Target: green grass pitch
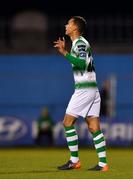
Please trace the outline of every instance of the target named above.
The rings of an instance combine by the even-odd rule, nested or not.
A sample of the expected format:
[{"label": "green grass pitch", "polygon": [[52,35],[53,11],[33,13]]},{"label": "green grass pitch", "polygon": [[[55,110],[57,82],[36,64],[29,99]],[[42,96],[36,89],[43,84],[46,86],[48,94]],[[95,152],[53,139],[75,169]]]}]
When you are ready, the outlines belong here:
[{"label": "green grass pitch", "polygon": [[49,148],[15,148],[5,149],[5,148],[0,150],[0,179],[112,179],[133,178],[133,149],[125,149],[127,148],[119,149],[108,149],[107,153],[108,157],[108,162],[110,166],[110,171],[106,172],[95,172],[87,171],[87,167],[88,168],[96,164],[97,160],[97,157],[94,149],[86,148],[80,148],[79,154],[81,163],[82,163],[82,168],[78,170],[61,171],[57,170],[56,166],[63,164],[68,160],[69,156],[69,151],[65,148],[53,148],[47,149]]}]

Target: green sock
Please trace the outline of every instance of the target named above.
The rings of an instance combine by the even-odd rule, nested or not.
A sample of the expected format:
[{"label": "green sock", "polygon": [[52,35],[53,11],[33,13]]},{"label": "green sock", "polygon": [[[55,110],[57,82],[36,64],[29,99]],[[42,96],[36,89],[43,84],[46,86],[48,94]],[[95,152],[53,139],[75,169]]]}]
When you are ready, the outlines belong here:
[{"label": "green sock", "polygon": [[78,162],[79,159],[78,154],[78,138],[75,127],[73,126],[68,126],[70,127],[65,127],[65,131],[67,143],[71,154],[71,156],[70,160],[74,163]]},{"label": "green sock", "polygon": [[96,131],[95,133],[92,133],[94,143],[97,154],[99,158],[99,161],[98,165],[102,167],[103,167],[107,164],[106,157],[106,145],[105,141],[104,136],[101,130],[98,130],[100,131]]}]

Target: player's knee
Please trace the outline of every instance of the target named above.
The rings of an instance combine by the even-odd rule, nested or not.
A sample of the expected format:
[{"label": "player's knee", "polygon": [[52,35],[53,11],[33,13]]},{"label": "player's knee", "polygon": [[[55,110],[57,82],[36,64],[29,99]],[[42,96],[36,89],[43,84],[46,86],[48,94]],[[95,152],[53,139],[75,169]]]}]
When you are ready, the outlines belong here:
[{"label": "player's knee", "polygon": [[69,115],[65,115],[63,122],[64,127],[68,127],[73,125],[74,123],[75,118]]},{"label": "player's knee", "polygon": [[63,122],[63,126],[66,127],[72,126],[73,125],[73,121],[72,120],[68,118],[64,118]]},{"label": "player's knee", "polygon": [[98,127],[89,127],[89,131],[93,133],[94,133],[100,130]]},{"label": "player's knee", "polygon": [[95,132],[101,129],[100,128],[99,118],[95,117],[88,117],[86,120],[88,127],[89,131],[94,133]]},{"label": "player's knee", "polygon": [[89,126],[89,130],[92,134],[93,133],[96,131],[94,127]]},{"label": "player's knee", "polygon": [[88,127],[90,132],[94,133],[99,130],[100,130],[99,126],[93,124],[89,124]]},{"label": "player's knee", "polygon": [[64,120],[63,122],[63,126],[66,127],[68,127],[72,125],[72,122],[67,120]]}]

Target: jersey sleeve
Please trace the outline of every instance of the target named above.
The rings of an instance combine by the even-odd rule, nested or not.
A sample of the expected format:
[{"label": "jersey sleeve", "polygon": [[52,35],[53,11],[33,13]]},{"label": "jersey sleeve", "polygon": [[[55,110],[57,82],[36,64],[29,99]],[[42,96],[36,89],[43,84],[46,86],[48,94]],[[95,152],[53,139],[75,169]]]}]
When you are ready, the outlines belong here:
[{"label": "jersey sleeve", "polygon": [[65,57],[66,57],[69,62],[80,69],[82,69],[82,70],[86,68],[86,61],[84,60],[73,56],[69,53],[67,53]]},{"label": "jersey sleeve", "polygon": [[77,55],[76,56],[75,58],[72,54],[68,53],[66,56],[66,57],[70,63],[77,67],[81,69],[85,69],[86,67],[86,54],[87,56],[86,48],[87,50],[86,44],[82,41],[81,40],[77,41],[77,42],[74,49],[75,52],[73,52]]}]

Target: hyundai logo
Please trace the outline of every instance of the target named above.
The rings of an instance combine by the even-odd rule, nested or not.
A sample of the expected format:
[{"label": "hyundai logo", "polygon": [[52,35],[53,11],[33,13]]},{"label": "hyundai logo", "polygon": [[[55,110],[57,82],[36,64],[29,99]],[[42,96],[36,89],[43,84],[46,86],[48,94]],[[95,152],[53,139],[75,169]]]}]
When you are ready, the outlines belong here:
[{"label": "hyundai logo", "polygon": [[14,117],[0,117],[0,141],[11,141],[16,140],[22,137],[26,134],[27,131],[27,127],[23,121]]}]

